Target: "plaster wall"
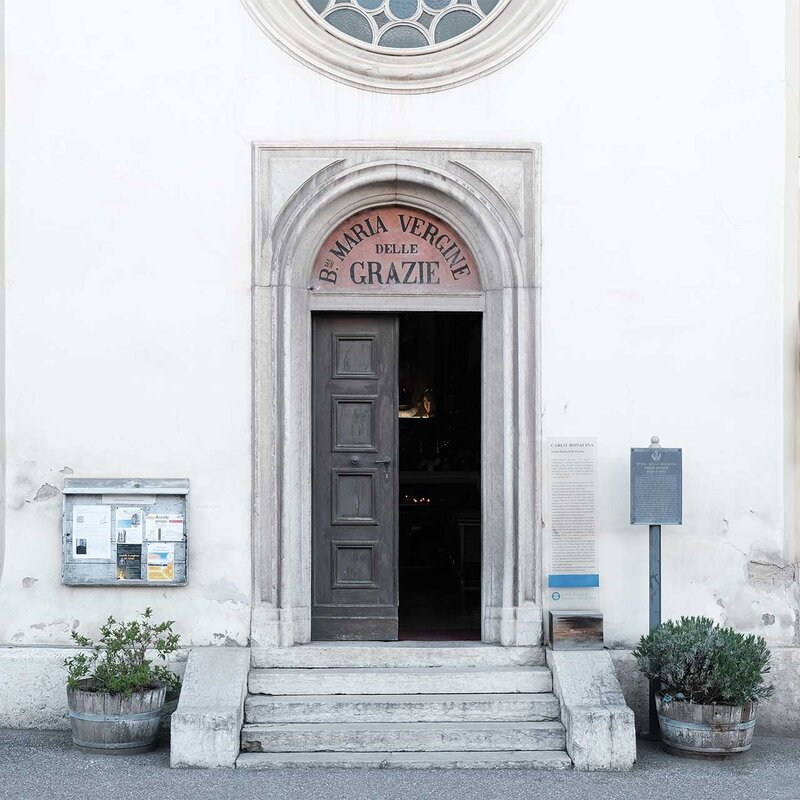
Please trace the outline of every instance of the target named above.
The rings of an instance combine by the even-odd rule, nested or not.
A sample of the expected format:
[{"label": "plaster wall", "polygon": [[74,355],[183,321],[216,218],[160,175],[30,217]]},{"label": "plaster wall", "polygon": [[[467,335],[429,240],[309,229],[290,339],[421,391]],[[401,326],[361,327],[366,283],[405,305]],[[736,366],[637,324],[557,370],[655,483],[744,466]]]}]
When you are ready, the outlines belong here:
[{"label": "plaster wall", "polygon": [[[355,142],[542,143],[542,423],[544,436],[593,435],[599,437],[601,590],[608,645],[632,645],[646,628],[647,531],[628,525],[628,448],[659,434],[664,445],[684,447],[684,525],[664,535],[664,617],[702,612],[784,646],[798,643],[798,577],[795,557],[792,395],[796,335],[795,214],[786,203],[797,190],[796,163],[787,164],[789,118],[794,106],[785,69],[797,36],[787,34],[785,2],[674,2],[669,8],[630,0],[571,0],[540,42],[499,72],[451,91],[415,96],[383,95],[341,85],[298,63],[268,39],[235,0],[116,3],[8,0],[6,4],[7,128],[6,146],[7,396],[6,556],[0,580],[0,644],[17,647],[65,645],[73,628],[90,633],[107,614],[126,615],[147,605],[176,621],[185,644],[248,643],[251,599],[251,141],[314,143]],[[189,477],[191,522],[189,586],[181,589],[79,589],[60,586],[60,489],[65,477]]]},{"label": "plaster wall", "polygon": [[0,0],[0,62],[3,66],[0,84],[0,282],[0,344],[0,405],[0,576],[2,573],[5,551],[5,464],[6,460],[5,447],[5,284],[5,67],[5,1]]}]

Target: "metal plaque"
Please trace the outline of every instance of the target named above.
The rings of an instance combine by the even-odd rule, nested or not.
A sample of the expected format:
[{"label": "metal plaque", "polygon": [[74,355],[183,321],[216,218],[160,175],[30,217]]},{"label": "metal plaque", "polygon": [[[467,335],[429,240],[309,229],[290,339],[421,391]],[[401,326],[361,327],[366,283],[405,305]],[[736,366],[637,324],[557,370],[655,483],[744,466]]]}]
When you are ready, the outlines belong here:
[{"label": "metal plaque", "polygon": [[678,448],[656,448],[631,448],[631,481],[630,488],[631,510],[631,524],[656,525],[682,525],[682,450]]}]

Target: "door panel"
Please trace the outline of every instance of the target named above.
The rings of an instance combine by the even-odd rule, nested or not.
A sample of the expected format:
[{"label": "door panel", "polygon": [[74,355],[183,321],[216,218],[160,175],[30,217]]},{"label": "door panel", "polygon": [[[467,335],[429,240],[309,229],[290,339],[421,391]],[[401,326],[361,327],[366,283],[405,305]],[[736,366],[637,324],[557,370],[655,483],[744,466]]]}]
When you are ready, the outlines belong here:
[{"label": "door panel", "polygon": [[389,315],[314,316],[313,320],[313,497],[312,638],[318,640],[397,640],[398,621],[397,538],[398,491],[397,448],[397,318]]},{"label": "door panel", "polygon": [[377,452],[377,413],[376,406],[377,396],[332,396],[332,407],[333,448],[335,451],[350,452],[354,451]]}]

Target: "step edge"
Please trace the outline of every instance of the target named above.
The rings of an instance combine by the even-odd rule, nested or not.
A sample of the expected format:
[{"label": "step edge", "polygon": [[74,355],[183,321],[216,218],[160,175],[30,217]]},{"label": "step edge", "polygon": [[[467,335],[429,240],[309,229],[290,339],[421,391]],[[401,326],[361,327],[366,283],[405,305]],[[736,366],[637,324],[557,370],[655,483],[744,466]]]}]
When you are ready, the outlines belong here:
[{"label": "step edge", "polygon": [[353,673],[362,675],[366,672],[377,672],[383,674],[398,672],[405,674],[435,672],[442,674],[447,673],[458,674],[466,671],[470,674],[482,673],[493,674],[508,672],[516,674],[552,674],[550,668],[544,665],[473,666],[421,666],[363,667],[354,665],[345,667],[251,667],[249,672],[251,676],[255,674],[262,675],[266,673],[286,675],[293,673],[300,673],[307,675],[316,672],[327,672],[336,674]]},{"label": "step edge", "polygon": [[418,704],[430,702],[453,702],[450,698],[458,698],[457,702],[516,702],[520,703],[531,702],[558,702],[558,698],[551,692],[529,692],[511,693],[507,692],[491,693],[471,693],[449,694],[434,693],[408,694],[354,694],[344,695],[340,694],[278,695],[269,695],[257,693],[249,693],[245,700],[246,704],[256,705],[265,704],[283,704],[311,702],[364,703],[403,703],[414,702]]},{"label": "step edge", "polygon": [[382,732],[402,730],[412,730],[420,726],[423,731],[436,729],[474,731],[519,729],[526,731],[565,731],[565,725],[559,720],[535,721],[445,721],[427,722],[423,721],[411,722],[336,722],[314,723],[243,723],[242,734],[255,732],[268,733],[284,730],[303,732],[304,731],[321,733],[329,731],[349,730]]},{"label": "step edge", "polygon": [[[537,751],[437,751],[433,755],[429,752],[404,752],[394,753],[367,751],[361,752],[328,753],[312,752],[278,753],[240,753],[235,764],[236,768],[247,769],[274,769],[278,768],[311,769],[362,768],[384,769],[388,768],[451,769],[485,768],[490,769],[510,769],[569,770],[573,768],[572,762],[565,750],[541,750]],[[454,756],[449,761],[446,756]]]}]

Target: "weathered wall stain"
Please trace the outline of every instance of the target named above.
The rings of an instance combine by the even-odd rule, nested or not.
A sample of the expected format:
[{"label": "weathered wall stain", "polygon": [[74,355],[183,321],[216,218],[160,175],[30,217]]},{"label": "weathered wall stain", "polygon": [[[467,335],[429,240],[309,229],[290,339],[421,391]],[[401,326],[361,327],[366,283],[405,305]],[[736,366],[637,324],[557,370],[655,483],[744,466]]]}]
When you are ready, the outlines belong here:
[{"label": "weathered wall stain", "polygon": [[29,625],[31,629],[42,631],[49,627],[58,627],[67,633],[69,630],[69,622],[63,619],[59,619],[48,623],[46,622],[41,622]]},{"label": "weathered wall stain", "polygon": [[769,562],[750,560],[748,564],[748,580],[755,585],[767,588],[787,587],[796,582],[798,574],[798,565],[792,564],[783,566]]},{"label": "weathered wall stain", "polygon": [[247,646],[247,643],[243,644],[239,642],[234,638],[230,637],[227,632],[223,633],[213,633],[212,635],[214,639],[223,642],[224,646],[229,647],[240,647]]},{"label": "weathered wall stain", "polygon": [[219,603],[227,603],[245,605],[249,605],[251,599],[239,590],[236,584],[227,579],[220,579],[208,585],[203,595],[205,599]]},{"label": "weathered wall stain", "polygon": [[28,498],[33,491],[35,484],[26,473],[18,473],[15,477],[12,483],[12,488],[7,499],[7,506],[9,510],[16,511],[24,508],[27,502],[29,502]]},{"label": "weathered wall stain", "polygon": [[43,502],[52,499],[60,494],[60,490],[54,486],[48,483],[44,483],[37,491],[32,500],[32,502]]}]

